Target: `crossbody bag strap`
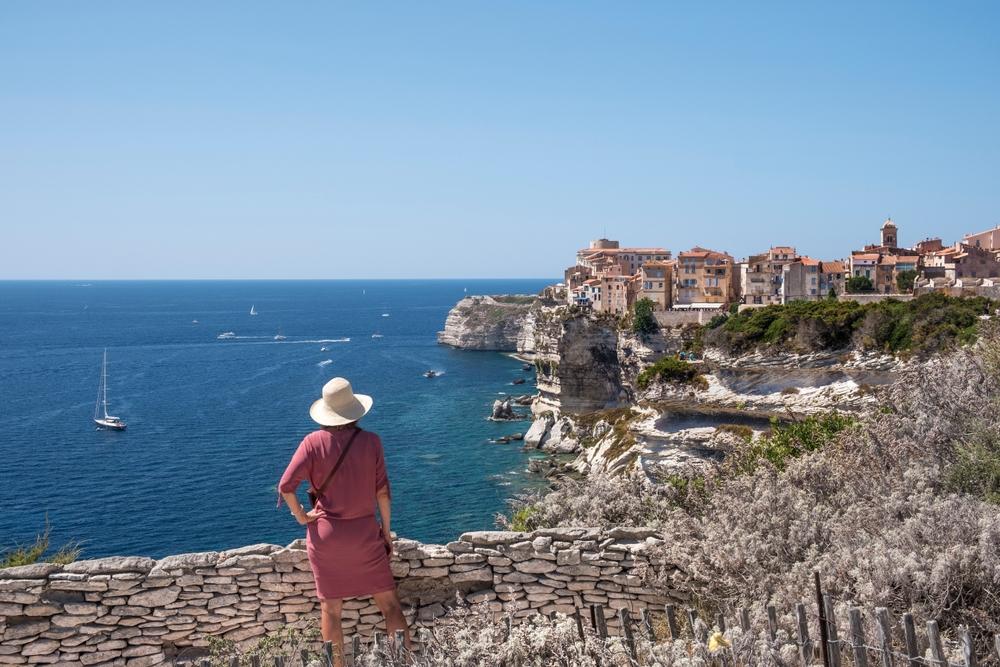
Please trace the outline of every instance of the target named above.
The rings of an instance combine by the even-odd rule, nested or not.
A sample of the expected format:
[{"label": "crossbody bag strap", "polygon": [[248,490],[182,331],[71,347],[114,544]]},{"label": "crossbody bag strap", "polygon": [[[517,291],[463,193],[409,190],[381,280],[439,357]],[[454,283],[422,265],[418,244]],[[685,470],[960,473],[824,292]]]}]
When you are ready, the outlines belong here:
[{"label": "crossbody bag strap", "polygon": [[355,431],[351,436],[346,445],[341,452],[334,466],[323,482],[315,491],[317,497],[321,496],[325,488],[339,468],[356,438],[362,430],[360,427],[355,427]]}]

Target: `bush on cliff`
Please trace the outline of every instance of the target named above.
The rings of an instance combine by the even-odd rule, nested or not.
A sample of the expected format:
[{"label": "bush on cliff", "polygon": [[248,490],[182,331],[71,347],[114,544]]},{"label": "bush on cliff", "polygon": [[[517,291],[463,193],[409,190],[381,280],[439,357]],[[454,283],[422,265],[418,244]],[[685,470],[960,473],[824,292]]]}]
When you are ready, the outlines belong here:
[{"label": "bush on cliff", "polygon": [[788,348],[800,352],[812,352],[842,349],[852,346],[862,349],[894,353],[911,353],[923,355],[950,349],[975,340],[981,316],[995,312],[1000,303],[983,297],[960,298],[933,292],[909,301],[888,300],[863,305],[852,301],[840,302],[827,299],[818,301],[792,301],[787,304],[747,310],[729,317],[723,323],[711,322],[701,330],[705,344],[716,347],[729,354],[740,354],[760,348]]},{"label": "bush on cliff", "polygon": [[700,385],[701,373],[698,367],[686,361],[670,357],[663,357],[638,375],[637,383],[640,389],[645,389],[654,381],[673,383],[686,383]]},{"label": "bush on cliff", "polygon": [[1000,624],[1000,509],[996,504],[1000,473],[1000,334],[991,323],[977,345],[904,377],[873,415],[852,426],[827,418],[773,436],[754,466],[730,465],[706,479],[707,489],[701,502],[678,503],[676,486],[654,490],[633,480],[599,478],[570,483],[536,502],[536,525],[605,525],[609,522],[660,527],[668,536],[661,556],[684,573],[663,584],[683,588],[709,609],[761,606],[765,600],[784,610],[810,597],[813,571],[821,571],[826,590],[844,603],[870,608],[885,605],[895,617],[908,610],[923,620],[937,619],[946,632],[969,625],[982,655]]},{"label": "bush on cliff", "polygon": [[658,329],[658,325],[654,315],[654,302],[647,298],[641,298],[636,301],[633,307],[632,320],[632,328],[635,333],[642,335],[653,333]]}]

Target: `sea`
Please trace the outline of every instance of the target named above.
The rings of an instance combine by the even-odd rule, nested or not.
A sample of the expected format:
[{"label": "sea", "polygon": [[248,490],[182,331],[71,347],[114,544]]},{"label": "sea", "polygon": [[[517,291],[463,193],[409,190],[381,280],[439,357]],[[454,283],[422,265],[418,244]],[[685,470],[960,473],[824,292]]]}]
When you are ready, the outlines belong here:
[{"label": "sea", "polygon": [[[305,534],[285,507],[276,508],[276,484],[301,438],[316,428],[307,413],[325,382],[338,375],[349,379],[356,391],[374,396],[374,407],[361,424],[382,437],[393,491],[392,527],[399,535],[427,542],[446,542],[469,530],[490,529],[511,496],[542,484],[527,469],[529,455],[517,443],[495,444],[496,438],[527,429],[529,422],[492,422],[487,419],[496,398],[534,392],[534,374],[503,353],[460,351],[435,343],[450,308],[466,294],[535,293],[554,280],[533,280],[168,281],[0,282],[0,550],[29,542],[48,527],[53,548],[72,541],[81,544],[83,558],[116,555],[162,556],[176,553],[227,549],[260,542],[286,544]],[[104,350],[107,354],[109,412],[128,422],[125,432],[98,430],[93,422]]]}]

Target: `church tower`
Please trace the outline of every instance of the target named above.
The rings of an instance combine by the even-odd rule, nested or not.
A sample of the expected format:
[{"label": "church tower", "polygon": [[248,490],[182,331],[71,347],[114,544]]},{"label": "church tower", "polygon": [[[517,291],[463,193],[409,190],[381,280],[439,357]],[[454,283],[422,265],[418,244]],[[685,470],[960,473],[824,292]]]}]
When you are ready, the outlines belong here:
[{"label": "church tower", "polygon": [[887,247],[893,248],[898,246],[898,231],[897,227],[889,217],[881,226],[881,245]]}]

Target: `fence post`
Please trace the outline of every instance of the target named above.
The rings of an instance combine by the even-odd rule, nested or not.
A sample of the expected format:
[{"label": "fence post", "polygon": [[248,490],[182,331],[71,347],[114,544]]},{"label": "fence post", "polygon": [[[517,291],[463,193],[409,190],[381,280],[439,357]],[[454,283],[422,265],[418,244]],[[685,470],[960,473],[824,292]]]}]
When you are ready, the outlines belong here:
[{"label": "fence post", "polygon": [[832,667],[830,656],[828,637],[828,622],[821,585],[819,573],[817,569],[814,573],[815,593],[818,610],[820,638],[820,646],[824,667]]},{"label": "fence post", "polygon": [[235,656],[230,658],[230,667],[240,667],[240,658],[237,656]]},{"label": "fence post", "polygon": [[828,595],[824,595],[824,608],[828,631],[828,644],[829,648],[828,653],[831,667],[841,667],[841,654],[839,641],[839,635],[834,610],[833,599]]},{"label": "fence post", "polygon": [[994,645],[995,651],[997,654],[999,660],[1000,658],[1000,634],[996,634],[994,637]]},{"label": "fence post", "polygon": [[910,667],[920,667],[920,656],[913,617],[911,613],[908,612],[903,615],[902,621],[906,651]]},{"label": "fence post", "polygon": [[285,667],[285,661],[283,656],[275,656],[273,659],[273,663],[274,667]]},{"label": "fence post", "polygon": [[867,651],[862,621],[861,609],[852,606],[849,611],[849,622],[851,638],[851,642],[855,665],[857,667],[868,667]]},{"label": "fence post", "polygon": [[359,658],[361,651],[361,640],[359,634],[354,634],[352,637],[352,663],[356,664]]},{"label": "fence post", "polygon": [[252,656],[251,657],[251,667],[261,667],[261,663],[260,658],[258,655],[254,655]]},{"label": "fence post", "polygon": [[637,655],[633,631],[631,625],[631,616],[626,608],[619,608],[618,613],[619,621],[622,627],[623,637],[624,637],[630,661],[637,661]]},{"label": "fence post", "polygon": [[879,650],[881,659],[882,667],[893,667],[891,627],[888,611],[885,607],[877,607],[875,611],[878,628],[878,634]]},{"label": "fence post", "polygon": [[574,617],[575,619],[579,637],[581,641],[585,640],[585,634],[581,615],[579,606],[575,608]]},{"label": "fence post", "polygon": [[692,637],[695,641],[702,641],[704,644],[704,640],[699,637],[696,627],[697,617],[697,612],[691,608],[687,608],[686,611]]},{"label": "fence post", "polygon": [[766,609],[770,639],[772,643],[776,641],[776,636],[778,628],[777,622],[776,611],[775,607],[772,605],[768,605]]},{"label": "fence post", "polygon": [[932,661],[936,663],[940,667],[947,667],[947,662],[944,653],[939,630],[938,624],[936,620],[929,620],[926,624],[929,645],[931,650],[932,657]]},{"label": "fence post", "polygon": [[748,610],[742,606],[739,610],[739,619],[741,628],[745,633],[749,633],[751,629],[750,619]]},{"label": "fence post", "polygon": [[809,638],[808,621],[804,604],[799,602],[796,606],[796,610],[798,625],[800,655],[803,665],[810,665],[812,658],[812,645]]},{"label": "fence post", "polygon": [[725,617],[723,613],[718,613],[716,622],[720,632],[725,633],[726,627]]},{"label": "fence post", "polygon": [[592,619],[595,630],[602,640],[608,638],[608,633],[603,605],[597,604],[591,606]]},{"label": "fence post", "polygon": [[670,633],[670,639],[675,640],[679,639],[679,632],[674,605],[667,604],[665,608],[666,619]]},{"label": "fence post", "polygon": [[654,633],[650,616],[647,609],[643,608],[641,611],[641,622],[644,634],[651,643],[656,641],[655,633]]},{"label": "fence post", "polygon": [[300,657],[303,667],[308,667],[309,662],[310,652],[306,649],[300,649]]},{"label": "fence post", "polygon": [[962,644],[963,662],[964,667],[976,667],[976,660],[973,646],[967,626],[960,626],[959,629],[960,640]]}]

